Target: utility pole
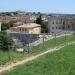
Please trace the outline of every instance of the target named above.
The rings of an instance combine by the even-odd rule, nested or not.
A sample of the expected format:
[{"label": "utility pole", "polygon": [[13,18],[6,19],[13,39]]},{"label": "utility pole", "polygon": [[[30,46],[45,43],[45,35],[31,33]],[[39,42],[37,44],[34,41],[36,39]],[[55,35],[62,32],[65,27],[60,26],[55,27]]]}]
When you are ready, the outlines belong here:
[{"label": "utility pole", "polygon": [[43,46],[44,48],[44,44],[45,36],[45,31],[44,29],[43,38]]},{"label": "utility pole", "polygon": [[56,32],[55,34],[55,46],[56,44]]},{"label": "utility pole", "polygon": [[8,56],[9,62],[11,60],[10,53],[10,48],[8,44]]},{"label": "utility pole", "polygon": [[65,27],[65,43],[66,41],[66,24],[68,24],[68,22],[66,18],[65,19],[65,25],[64,23]]},{"label": "utility pole", "polygon": [[29,35],[28,44],[28,54],[31,50],[31,41],[32,43],[31,39],[31,35],[33,34],[27,34]]}]

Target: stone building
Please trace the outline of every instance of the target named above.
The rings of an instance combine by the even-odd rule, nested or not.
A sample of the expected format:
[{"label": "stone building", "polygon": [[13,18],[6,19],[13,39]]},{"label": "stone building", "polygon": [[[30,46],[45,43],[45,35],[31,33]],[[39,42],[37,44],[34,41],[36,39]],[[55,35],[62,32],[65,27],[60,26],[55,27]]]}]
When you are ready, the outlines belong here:
[{"label": "stone building", "polygon": [[50,16],[49,19],[48,24],[48,28],[49,32],[57,32],[55,31],[60,30],[64,29],[63,25],[64,27],[64,17],[61,17],[57,15],[58,16]]},{"label": "stone building", "polygon": [[65,31],[63,30],[67,31],[71,31],[75,30],[75,16],[72,16],[68,15],[70,16],[64,15],[52,15],[54,16],[50,16],[49,19],[48,24],[48,28],[49,32],[53,32],[52,33],[59,31]]}]

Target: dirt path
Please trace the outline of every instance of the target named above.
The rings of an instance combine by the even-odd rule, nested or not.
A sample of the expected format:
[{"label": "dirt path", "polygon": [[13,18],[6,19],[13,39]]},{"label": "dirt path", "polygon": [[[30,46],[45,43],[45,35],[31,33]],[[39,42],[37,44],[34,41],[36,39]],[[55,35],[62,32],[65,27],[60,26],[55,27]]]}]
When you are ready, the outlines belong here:
[{"label": "dirt path", "polygon": [[68,45],[74,44],[75,42],[74,40],[73,42],[69,42],[65,44],[67,45],[64,44],[57,46],[44,52],[36,55],[34,56],[29,57],[21,61],[18,61],[15,63],[10,64],[6,66],[0,68],[0,73],[5,71],[10,70],[19,65],[21,65],[33,60],[36,59],[41,56],[51,52],[59,50],[64,47]]}]

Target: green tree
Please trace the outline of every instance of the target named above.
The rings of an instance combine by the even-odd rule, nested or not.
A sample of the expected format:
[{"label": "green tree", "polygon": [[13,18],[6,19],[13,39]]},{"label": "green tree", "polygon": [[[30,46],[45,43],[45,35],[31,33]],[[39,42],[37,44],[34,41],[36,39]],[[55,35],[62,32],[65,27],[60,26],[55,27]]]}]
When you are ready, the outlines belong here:
[{"label": "green tree", "polygon": [[36,23],[41,25],[41,32],[43,33],[45,33],[43,32],[48,33],[48,23],[44,22],[43,21],[41,17],[41,14],[40,14],[36,21]]},{"label": "green tree", "polygon": [[2,23],[1,26],[1,30],[3,31],[9,29],[9,27],[10,27],[8,23]]},{"label": "green tree", "polygon": [[42,20],[41,15],[37,18],[36,23],[38,24],[42,24]]},{"label": "green tree", "polygon": [[1,26],[1,30],[3,31],[8,29],[13,26],[13,23],[17,22],[15,21],[10,21],[7,23],[2,23]]},{"label": "green tree", "polygon": [[48,33],[48,23],[46,22],[42,22],[41,27],[42,28],[41,31],[42,33],[46,32],[44,33]]},{"label": "green tree", "polygon": [[8,23],[10,27],[13,27],[13,23],[16,23],[16,21],[9,21]]},{"label": "green tree", "polygon": [[0,48],[1,50],[8,51],[13,48],[13,45],[14,43],[11,37],[5,32],[0,32]]}]

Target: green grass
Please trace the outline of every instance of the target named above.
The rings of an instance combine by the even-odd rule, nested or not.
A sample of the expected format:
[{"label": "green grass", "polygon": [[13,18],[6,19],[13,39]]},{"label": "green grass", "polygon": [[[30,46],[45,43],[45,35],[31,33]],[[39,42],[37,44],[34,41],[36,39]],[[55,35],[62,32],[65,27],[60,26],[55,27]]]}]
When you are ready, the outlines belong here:
[{"label": "green grass", "polygon": [[47,50],[52,47],[57,46],[64,43],[64,45],[67,41],[68,42],[75,40],[75,36],[73,35],[70,35],[66,36],[66,41],[64,36],[57,38],[56,37],[56,41],[55,43],[55,39],[52,39],[46,42],[44,42],[44,47],[43,44],[41,44],[37,46],[32,48],[32,52],[30,53],[35,54],[36,54],[41,52]]},{"label": "green grass", "polygon": [[61,49],[61,50],[46,54],[47,55],[44,55],[41,57],[35,60],[23,65],[21,65],[10,71],[8,71],[0,75],[75,75],[75,44],[72,45],[68,46]]},{"label": "green grass", "polygon": [[[65,43],[65,37],[63,36],[56,39],[56,45],[55,43],[55,39],[52,39],[46,42],[44,42],[44,47],[43,44],[41,44],[35,47],[32,47],[32,51],[28,52],[30,53],[26,52],[22,53],[18,53],[14,51],[10,51],[10,57],[11,59],[9,61],[9,56],[8,52],[4,52],[0,51],[0,65],[3,65],[8,62],[14,62],[18,60],[20,60],[24,58],[32,55],[39,54],[41,52],[48,50],[48,49],[57,45],[59,45]],[[74,35],[70,35],[66,37],[66,42],[75,40],[75,36]]]},{"label": "green grass", "polygon": [[17,60],[21,60],[26,57],[29,56],[28,53],[24,53],[23,55],[23,53],[19,53],[15,51],[10,51],[10,54],[7,52],[0,51],[0,65],[4,65],[5,63],[16,62]]}]

